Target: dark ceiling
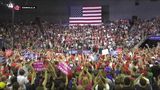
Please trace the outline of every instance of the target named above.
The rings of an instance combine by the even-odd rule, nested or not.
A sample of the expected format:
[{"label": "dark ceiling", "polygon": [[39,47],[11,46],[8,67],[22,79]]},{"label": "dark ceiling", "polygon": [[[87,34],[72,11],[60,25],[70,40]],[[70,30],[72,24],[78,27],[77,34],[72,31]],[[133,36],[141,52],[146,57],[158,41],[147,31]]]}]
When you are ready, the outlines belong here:
[{"label": "dark ceiling", "polygon": [[[149,2],[149,3],[154,1],[156,3],[157,3],[156,1],[160,1],[160,0],[0,0],[0,9],[1,13],[0,14],[0,21],[5,20],[11,19],[11,10],[7,8],[6,4],[7,4],[11,1],[15,3],[16,5],[23,6],[35,6],[38,8],[34,10],[25,10],[17,11],[15,15],[15,21],[20,19],[24,19],[25,20],[29,18],[33,19],[34,17],[39,16],[46,18],[49,20],[57,21],[61,19],[65,21],[67,21],[67,20],[69,16],[69,6],[76,5],[81,5],[90,4],[96,5],[94,4],[105,6],[109,6],[109,7],[111,10],[110,15],[113,16],[115,15],[120,16],[124,16],[129,14],[130,16],[130,12],[132,15],[132,12],[136,12],[137,9],[134,8],[139,8],[142,4],[142,10],[143,12],[143,8],[145,11],[145,8],[148,4],[147,5],[143,7],[143,3],[145,2]],[[129,7],[132,10],[129,10],[125,9]],[[151,4],[150,6],[151,8],[154,6],[154,2],[152,6]],[[153,11],[154,11],[154,8],[150,10]],[[128,4],[128,2],[132,2]],[[157,12],[156,16],[158,14]],[[124,6],[125,6],[127,7],[123,7]],[[108,8],[106,11],[107,12]],[[131,8],[132,6],[133,8]],[[121,3],[122,2],[124,3]],[[159,8],[159,5],[158,6]]]}]

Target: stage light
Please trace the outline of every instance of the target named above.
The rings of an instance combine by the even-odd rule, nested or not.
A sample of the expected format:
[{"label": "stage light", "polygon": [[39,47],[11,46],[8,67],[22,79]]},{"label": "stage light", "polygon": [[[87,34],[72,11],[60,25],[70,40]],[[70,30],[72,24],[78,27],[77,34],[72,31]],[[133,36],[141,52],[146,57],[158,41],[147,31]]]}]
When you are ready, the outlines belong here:
[{"label": "stage light", "polygon": [[14,6],[14,5],[11,1],[8,5],[7,3],[7,7],[9,8],[13,8]]},{"label": "stage light", "polygon": [[19,5],[15,5],[17,6],[14,6],[14,10],[19,11],[20,10],[20,6]]}]

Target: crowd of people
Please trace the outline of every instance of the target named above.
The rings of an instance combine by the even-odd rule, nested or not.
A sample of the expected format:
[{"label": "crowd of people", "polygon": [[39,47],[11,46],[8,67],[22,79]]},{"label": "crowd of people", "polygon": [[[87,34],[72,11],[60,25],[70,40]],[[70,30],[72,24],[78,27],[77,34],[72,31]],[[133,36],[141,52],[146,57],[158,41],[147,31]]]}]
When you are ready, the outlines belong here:
[{"label": "crowd of people", "polygon": [[[133,22],[126,19],[122,19],[98,26],[89,26],[91,25],[83,26],[68,26],[53,24],[49,23],[45,21],[40,25],[32,22],[28,23],[22,23],[16,24],[12,26],[8,24],[3,25],[2,23],[0,26],[0,33],[2,37],[8,44],[4,44],[5,48],[11,46],[9,50],[4,48],[0,51],[0,90],[160,90],[160,43],[157,47],[151,48],[135,48],[133,47],[141,41],[141,40],[150,35],[157,35],[160,31],[160,18],[159,17],[149,20],[143,20],[139,19]],[[90,50],[90,53],[63,53],[69,50]],[[107,49],[109,52],[104,54],[99,52],[100,47],[102,50]]]},{"label": "crowd of people", "polygon": [[60,50],[67,50],[72,48],[76,49],[81,48],[85,49],[88,48],[98,47],[98,48],[102,47],[105,48],[122,47],[129,48],[134,46],[135,45],[146,36],[149,35],[153,35],[158,33],[160,25],[159,26],[160,20],[158,16],[157,18],[150,20],[142,20],[140,19],[131,24],[129,20],[125,19],[114,21],[104,25],[98,26],[68,26],[53,24],[46,22],[47,21],[42,22],[42,25],[40,26],[33,22],[16,24],[13,26],[9,25],[11,24],[5,25],[1,25],[0,31],[3,38],[5,38],[5,41],[11,45],[14,45],[14,48],[24,48],[32,46],[35,48],[53,48],[53,47]]}]

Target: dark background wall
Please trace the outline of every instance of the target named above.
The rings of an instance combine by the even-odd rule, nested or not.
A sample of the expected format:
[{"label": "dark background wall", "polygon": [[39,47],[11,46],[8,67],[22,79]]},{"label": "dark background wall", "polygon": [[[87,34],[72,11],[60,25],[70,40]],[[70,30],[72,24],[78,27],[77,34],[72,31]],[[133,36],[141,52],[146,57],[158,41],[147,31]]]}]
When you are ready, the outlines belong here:
[{"label": "dark background wall", "polygon": [[[66,23],[68,22],[69,12],[69,7],[72,5],[88,5],[86,4],[93,5],[102,5],[103,7],[103,18],[105,19],[104,22],[105,22],[108,20],[114,20],[122,18],[132,18],[132,16],[138,16],[142,18],[151,18],[156,16],[160,16],[160,1],[141,0],[13,0],[20,5],[26,5],[37,6],[37,9],[33,10],[26,10],[16,11],[15,16],[15,20],[16,22],[22,20],[26,21],[33,20],[34,20],[34,18],[38,16],[46,20],[57,23]],[[0,6],[0,21],[11,21],[11,10],[1,5]],[[25,2],[28,1],[27,3]],[[138,6],[137,4],[138,2]]]},{"label": "dark background wall", "polygon": [[131,18],[133,16],[140,16],[138,17],[146,19],[151,18],[156,16],[160,16],[160,1],[156,1],[144,0],[110,0],[109,4],[110,6],[110,12],[109,17],[110,15],[110,20],[113,20],[121,18]]}]

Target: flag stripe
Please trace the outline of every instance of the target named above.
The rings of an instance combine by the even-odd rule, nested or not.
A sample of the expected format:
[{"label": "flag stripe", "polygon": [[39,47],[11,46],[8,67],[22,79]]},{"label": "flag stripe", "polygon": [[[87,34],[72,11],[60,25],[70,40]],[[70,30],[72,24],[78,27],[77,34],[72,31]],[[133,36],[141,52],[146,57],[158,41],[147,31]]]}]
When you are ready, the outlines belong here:
[{"label": "flag stripe", "polygon": [[94,14],[83,14],[83,16],[98,16],[98,17],[102,15],[100,12],[100,14],[96,14],[92,13]]},{"label": "flag stripe", "polygon": [[96,6],[98,7],[95,6],[93,7],[83,7],[83,9],[102,9],[102,7],[100,6]]},{"label": "flag stripe", "polygon": [[84,10],[81,12],[86,13],[101,13],[101,10]]},{"label": "flag stripe", "polygon": [[85,22],[81,23],[75,23],[77,24],[73,23],[71,23],[69,24],[75,25],[79,24],[77,25],[86,24],[98,24],[96,25],[101,24],[103,23],[96,22],[90,23]]},{"label": "flag stripe", "polygon": [[88,21],[84,20],[80,20],[78,21],[70,21],[70,23],[84,23],[82,22],[87,23],[93,23],[91,22],[95,23],[96,22],[101,23],[101,20],[86,20]]},{"label": "flag stripe", "polygon": [[90,20],[86,19],[80,19],[76,20],[74,19],[69,20],[72,21],[87,21],[85,20],[90,21],[100,20],[102,19],[88,19]]},{"label": "flag stripe", "polygon": [[71,17],[68,19],[72,19],[75,20],[73,19],[78,20],[89,20],[92,19],[90,20],[95,19],[102,19],[102,17]]},{"label": "flag stripe", "polygon": [[[89,24],[92,25],[97,26],[102,24],[100,23],[97,23],[93,24]],[[74,25],[78,25],[76,24],[68,24],[72,26]],[[85,23],[83,24],[77,24],[80,25],[87,25]]]}]

